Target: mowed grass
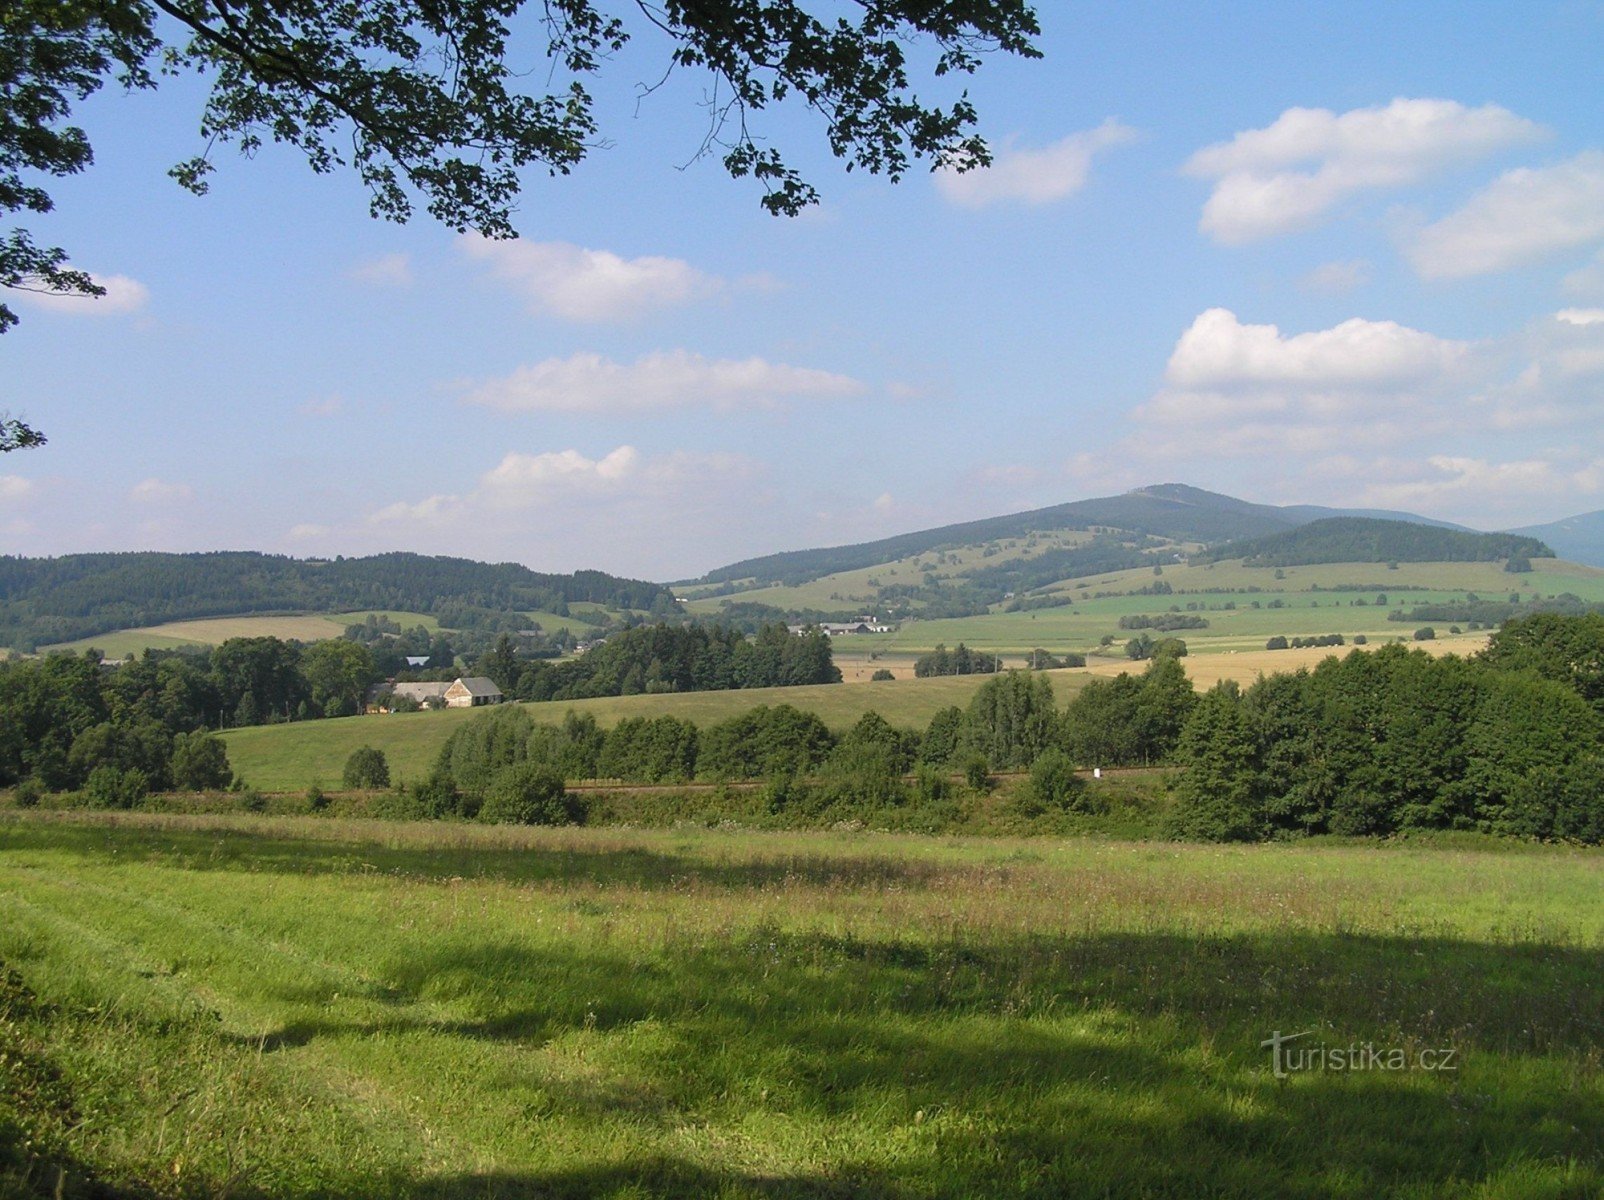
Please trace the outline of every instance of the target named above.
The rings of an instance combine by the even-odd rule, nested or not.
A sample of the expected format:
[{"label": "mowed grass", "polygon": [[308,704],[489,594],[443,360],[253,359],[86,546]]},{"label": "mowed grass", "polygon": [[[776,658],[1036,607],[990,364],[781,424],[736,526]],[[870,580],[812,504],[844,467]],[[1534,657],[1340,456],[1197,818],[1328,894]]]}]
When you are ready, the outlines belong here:
[{"label": "mowed grass", "polygon": [[[449,735],[484,709],[454,709],[445,711],[341,718],[237,729],[224,732],[232,769],[252,786],[267,791],[300,790],[315,782],[327,786],[338,782],[349,754],[365,745],[383,750],[395,776],[414,781],[428,772]],[[965,706],[987,676],[897,680],[853,687],[844,684],[611,697],[523,704],[537,722],[560,723],[569,711],[592,714],[604,729],[623,719],[671,714],[705,727],[764,705],[788,704],[815,713],[833,730],[844,730],[871,708],[896,726],[923,729],[938,710],[950,705]],[[1061,703],[1071,697],[1090,678],[1082,671],[1049,672]]]},{"label": "mowed grass", "polygon": [[[1604,854],[1479,843],[1231,847],[922,839],[870,835],[538,830],[298,820],[30,816],[0,822],[0,957],[17,975],[0,988],[0,1161],[28,1161],[39,1194],[87,1194],[92,1184],[156,1196],[989,1197],[1589,1197],[1604,1189],[1604,1091],[1598,1039],[1604,1015]],[[1403,1069],[1303,1070],[1278,1080],[1262,1042],[1275,1031],[1307,1034],[1296,1046],[1402,1051]]]},{"label": "mowed grass", "polygon": [[134,656],[147,648],[165,649],[188,645],[217,645],[231,638],[270,637],[307,642],[339,637],[347,624],[361,621],[367,613],[338,615],[290,615],[225,617],[172,622],[96,636],[42,648],[41,652],[60,650],[81,651],[94,648],[114,657]]}]

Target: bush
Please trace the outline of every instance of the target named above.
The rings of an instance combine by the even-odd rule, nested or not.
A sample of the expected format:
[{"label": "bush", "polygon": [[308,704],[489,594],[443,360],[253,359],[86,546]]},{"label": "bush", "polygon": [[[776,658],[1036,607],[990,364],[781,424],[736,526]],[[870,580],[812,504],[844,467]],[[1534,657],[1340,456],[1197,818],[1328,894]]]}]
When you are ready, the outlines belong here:
[{"label": "bush", "polygon": [[536,825],[557,825],[580,823],[583,813],[577,798],[567,792],[565,780],[556,769],[544,763],[526,761],[506,765],[493,775],[486,790],[484,802],[478,814],[480,820],[490,823]]},{"label": "bush", "polygon": [[984,755],[976,753],[968,756],[963,763],[964,778],[968,787],[977,792],[988,792],[993,785],[988,761]]},{"label": "bush", "polygon": [[328,796],[319,784],[314,783],[308,787],[304,798],[310,810],[314,812],[323,811],[329,804]]},{"label": "bush", "polygon": [[133,809],[149,794],[147,775],[137,769],[121,769],[114,766],[104,765],[95,768],[88,776],[83,789],[85,800],[92,808]]},{"label": "bush", "polygon": [[891,681],[895,678],[894,674],[888,669],[884,668],[879,668],[871,676],[871,682]]},{"label": "bush", "polygon": [[174,789],[184,791],[225,790],[233,783],[233,773],[228,762],[226,747],[222,739],[205,730],[190,733],[178,733],[172,741],[171,771]]},{"label": "bush", "polygon": [[352,753],[345,763],[342,776],[343,786],[348,789],[359,790],[374,790],[389,787],[391,780],[386,757],[382,751],[368,746],[363,746]]},{"label": "bush", "polygon": [[1353,637],[1353,644],[1357,646],[1368,645],[1368,639],[1366,635],[1360,634]]},{"label": "bush", "polygon": [[15,787],[13,797],[15,805],[19,808],[29,808],[36,807],[42,797],[44,790],[42,786],[36,779],[27,778],[18,783]]},{"label": "bush", "polygon": [[1429,626],[1425,626],[1414,631],[1413,638],[1416,642],[1423,641],[1434,640],[1436,636],[1434,628]]},{"label": "bush", "polygon": [[921,764],[915,771],[914,790],[920,802],[926,804],[947,800],[951,793],[951,782],[944,772],[929,764]]},{"label": "bush", "polygon": [[1051,748],[1037,757],[1030,770],[1030,790],[1036,802],[1044,807],[1064,809],[1080,807],[1080,801],[1086,789],[1085,781],[1077,774],[1072,760],[1058,748]]},{"label": "bush", "polygon": [[1284,650],[1289,648],[1289,644],[1288,639],[1284,636],[1277,635],[1268,639],[1265,649],[1270,650]]}]

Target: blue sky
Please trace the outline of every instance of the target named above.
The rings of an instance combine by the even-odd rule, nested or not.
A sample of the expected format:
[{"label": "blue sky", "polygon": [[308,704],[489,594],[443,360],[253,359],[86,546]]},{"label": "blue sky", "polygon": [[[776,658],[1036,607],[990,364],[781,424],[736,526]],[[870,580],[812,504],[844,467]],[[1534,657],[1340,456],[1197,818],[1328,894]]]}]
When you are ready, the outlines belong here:
[{"label": "blue sky", "polygon": [[1604,122],[1598,103],[1604,4],[1041,5],[1043,61],[990,60],[969,86],[998,159],[991,172],[950,179],[915,171],[900,184],[839,170],[806,112],[772,110],[756,126],[789,151],[825,195],[822,207],[792,221],[766,215],[755,186],[695,157],[705,81],[685,74],[641,101],[635,85],[661,72],[660,47],[635,45],[593,85],[609,146],[563,180],[530,175],[518,218],[521,241],[487,244],[418,218],[405,227],[373,220],[353,175],[314,176],[292,152],[270,146],[249,162],[223,151],[207,198],[181,192],[165,169],[196,152],[201,86],[187,79],[138,95],[105,92],[81,108],[97,165],[53,187],[59,211],[32,226],[109,286],[104,301],[16,302],[24,323],[0,339],[1,405],[48,432],[49,446],[0,458],[0,552],[249,548],[307,556],[403,549],[660,578],[684,577],[753,553],[849,541],[1175,480],[1262,501],[1398,507],[1492,529],[1604,508]]}]

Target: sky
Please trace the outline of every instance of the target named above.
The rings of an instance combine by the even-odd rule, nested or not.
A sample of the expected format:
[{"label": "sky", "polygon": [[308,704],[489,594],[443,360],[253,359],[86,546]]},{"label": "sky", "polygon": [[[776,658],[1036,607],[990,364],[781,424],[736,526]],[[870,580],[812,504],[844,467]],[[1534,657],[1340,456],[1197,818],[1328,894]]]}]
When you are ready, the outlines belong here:
[{"label": "sky", "polygon": [[[753,119],[823,193],[822,205],[793,220],[766,214],[759,187],[702,158],[707,80],[687,72],[663,76],[663,46],[639,39],[591,83],[606,144],[566,178],[529,173],[511,242],[458,234],[421,215],[405,226],[373,219],[354,174],[314,175],[294,150],[269,145],[249,160],[221,149],[209,196],[184,193],[166,169],[198,152],[202,81],[173,79],[154,92],[103,91],[78,109],[97,156],[88,172],[50,185],[58,210],[29,226],[108,288],[100,301],[6,295],[24,321],[0,339],[0,406],[47,433],[47,447],[0,456],[0,553],[238,549],[323,557],[403,550],[674,580],[758,553],[848,542],[1175,481],[1262,502],[1397,508],[1493,530],[1604,508],[1604,110],[1598,103],[1604,3],[1446,4],[1039,4],[1041,61],[990,57],[967,85],[996,158],[990,170],[950,176],[917,166],[899,183],[839,167],[811,113],[782,105]],[[950,101],[948,81],[923,81],[920,94]]]}]

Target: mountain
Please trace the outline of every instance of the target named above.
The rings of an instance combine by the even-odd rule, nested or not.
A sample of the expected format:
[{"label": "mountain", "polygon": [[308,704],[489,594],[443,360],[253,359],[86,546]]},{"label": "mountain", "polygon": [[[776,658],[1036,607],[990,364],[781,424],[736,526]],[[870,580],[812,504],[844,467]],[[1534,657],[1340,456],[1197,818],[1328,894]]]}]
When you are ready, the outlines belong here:
[{"label": "mountain", "polygon": [[[1038,532],[1108,529],[1175,542],[1211,545],[1274,534],[1320,519],[1350,516],[1387,518],[1458,529],[1463,528],[1409,514],[1303,506],[1282,507],[1251,502],[1183,484],[1169,483],[1138,488],[1121,495],[1081,500],[1025,512],[955,524],[851,545],[777,553],[740,561],[707,573],[699,582],[717,584],[746,579],[796,586],[827,575],[874,566],[942,548],[991,542]],[[1064,562],[1060,578],[1109,570],[1133,564],[1104,555],[1093,560]]]},{"label": "mountain", "polygon": [[139,552],[70,555],[57,558],[0,557],[0,646],[29,647],[177,620],[250,614],[390,609],[449,616],[452,627],[463,627],[526,610],[565,613],[568,602],[586,601],[630,609],[672,608],[672,594],[660,585],[585,570],[568,575],[538,573],[516,563],[489,564],[463,559],[400,553],[332,560],[305,560],[254,552],[170,553]]},{"label": "mountain", "polygon": [[1554,557],[1552,549],[1536,538],[1506,533],[1478,533],[1397,520],[1354,517],[1320,519],[1276,534],[1222,544],[1201,555],[1202,562],[1241,558],[1246,566],[1267,567],[1353,562],[1493,562],[1511,558]]},{"label": "mountain", "polygon": [[1567,518],[1546,524],[1517,529],[1510,532],[1538,538],[1552,546],[1561,558],[1604,569],[1604,509]]}]

